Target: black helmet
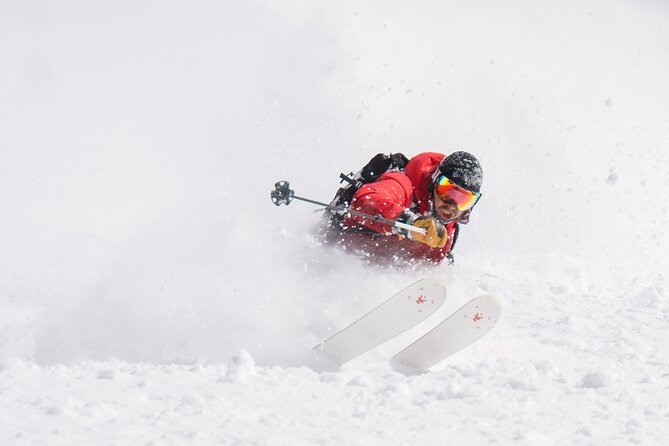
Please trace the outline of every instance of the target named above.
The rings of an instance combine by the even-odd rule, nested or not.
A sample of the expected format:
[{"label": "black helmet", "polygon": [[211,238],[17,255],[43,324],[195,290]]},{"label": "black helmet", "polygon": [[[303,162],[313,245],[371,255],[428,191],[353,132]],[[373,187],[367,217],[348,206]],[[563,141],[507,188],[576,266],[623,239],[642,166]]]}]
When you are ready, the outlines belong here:
[{"label": "black helmet", "polygon": [[441,162],[435,176],[435,178],[442,174],[459,186],[472,192],[479,193],[481,188],[483,173],[481,165],[477,159],[472,154],[462,151],[457,151],[444,158]]}]

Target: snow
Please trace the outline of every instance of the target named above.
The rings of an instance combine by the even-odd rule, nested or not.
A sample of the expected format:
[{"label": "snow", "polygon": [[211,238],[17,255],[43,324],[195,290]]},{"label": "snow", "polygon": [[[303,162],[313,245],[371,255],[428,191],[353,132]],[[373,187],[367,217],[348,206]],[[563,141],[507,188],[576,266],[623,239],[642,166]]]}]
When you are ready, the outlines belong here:
[{"label": "snow", "polygon": [[[579,3],[342,1],[331,5],[299,1],[200,2],[0,2],[0,351],[0,444],[306,444],[560,444],[663,445],[669,435],[669,364],[666,329],[669,318],[668,240],[669,142],[669,8],[665,3],[591,0]],[[484,168],[483,197],[458,240],[455,266],[373,264],[363,257],[322,245],[316,234],[320,216],[314,205],[298,202],[276,208],[268,195],[277,180],[289,180],[297,195],[327,202],[337,190],[339,173],[357,170],[376,153],[467,150],[476,155]],[[338,369],[315,361],[311,348],[397,291],[423,277],[436,277],[448,287],[445,306],[422,325]],[[502,318],[486,337],[423,374],[391,365],[387,359],[473,297],[493,293],[502,303]]]}]

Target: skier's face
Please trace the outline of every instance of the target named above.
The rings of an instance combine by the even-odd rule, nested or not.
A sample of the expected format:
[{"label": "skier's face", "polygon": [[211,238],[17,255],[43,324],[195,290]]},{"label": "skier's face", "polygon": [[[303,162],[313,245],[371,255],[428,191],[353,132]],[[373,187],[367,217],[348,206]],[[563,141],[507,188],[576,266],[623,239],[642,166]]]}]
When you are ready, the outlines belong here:
[{"label": "skier's face", "polygon": [[458,210],[457,206],[454,200],[445,200],[444,202],[436,192],[433,195],[434,211],[442,220],[446,221],[450,221],[454,220],[460,216],[463,211]]}]

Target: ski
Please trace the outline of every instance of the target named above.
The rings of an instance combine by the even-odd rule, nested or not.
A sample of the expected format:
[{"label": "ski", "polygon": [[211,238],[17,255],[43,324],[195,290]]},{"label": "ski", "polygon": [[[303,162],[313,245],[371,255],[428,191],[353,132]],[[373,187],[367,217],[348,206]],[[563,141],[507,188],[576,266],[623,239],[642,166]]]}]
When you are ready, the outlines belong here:
[{"label": "ski", "polygon": [[359,319],[321,343],[314,347],[340,364],[344,364],[371,349],[411,328],[424,320],[438,309],[445,302],[446,291],[443,285],[438,281],[433,279],[422,279],[399,292]]},{"label": "ski", "polygon": [[423,336],[394,356],[393,360],[401,364],[420,370],[426,370],[479,339],[493,327],[501,315],[501,307],[496,298],[490,295],[484,295],[470,301]]}]

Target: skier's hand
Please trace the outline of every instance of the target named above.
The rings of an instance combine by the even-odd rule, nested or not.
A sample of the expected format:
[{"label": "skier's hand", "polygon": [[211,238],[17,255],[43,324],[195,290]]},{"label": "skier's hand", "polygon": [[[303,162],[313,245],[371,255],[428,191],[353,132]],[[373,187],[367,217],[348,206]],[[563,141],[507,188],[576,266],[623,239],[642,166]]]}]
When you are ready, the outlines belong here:
[{"label": "skier's hand", "polygon": [[423,243],[433,248],[443,248],[448,241],[448,234],[444,225],[439,222],[435,219],[431,217],[420,217],[413,222],[413,226],[425,229],[427,233],[421,234],[417,232],[412,232],[411,236],[413,240]]}]

